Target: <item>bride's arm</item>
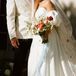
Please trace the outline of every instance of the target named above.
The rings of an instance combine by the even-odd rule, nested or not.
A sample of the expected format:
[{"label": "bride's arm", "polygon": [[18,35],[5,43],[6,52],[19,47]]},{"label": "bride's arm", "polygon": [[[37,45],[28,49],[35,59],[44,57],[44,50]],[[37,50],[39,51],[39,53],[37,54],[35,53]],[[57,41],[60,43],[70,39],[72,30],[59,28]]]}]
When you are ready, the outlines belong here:
[{"label": "bride's arm", "polygon": [[55,6],[54,5],[51,1],[47,0],[42,0],[44,1],[40,2],[39,6],[45,7],[44,8],[48,11],[55,10]]}]

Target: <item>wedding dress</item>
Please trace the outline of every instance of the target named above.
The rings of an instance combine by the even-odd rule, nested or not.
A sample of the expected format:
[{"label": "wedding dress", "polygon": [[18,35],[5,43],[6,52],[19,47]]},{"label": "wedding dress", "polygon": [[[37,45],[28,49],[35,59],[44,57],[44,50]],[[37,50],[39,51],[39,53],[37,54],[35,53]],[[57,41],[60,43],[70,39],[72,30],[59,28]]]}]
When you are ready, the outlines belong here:
[{"label": "wedding dress", "polygon": [[67,31],[69,32],[67,32],[66,28],[63,23],[59,16],[58,11],[54,10],[48,12],[45,8],[41,7],[39,7],[36,12],[35,16],[37,19],[41,17],[39,16],[46,16],[44,17],[51,16],[52,16],[54,20],[53,21],[53,22],[56,27],[54,28],[53,29],[49,34],[48,37],[48,43],[43,44],[42,41],[41,37],[38,35],[34,35],[33,40],[31,47],[29,59],[28,64],[28,76],[76,76],[76,48],[74,39],[71,36],[71,32]]}]

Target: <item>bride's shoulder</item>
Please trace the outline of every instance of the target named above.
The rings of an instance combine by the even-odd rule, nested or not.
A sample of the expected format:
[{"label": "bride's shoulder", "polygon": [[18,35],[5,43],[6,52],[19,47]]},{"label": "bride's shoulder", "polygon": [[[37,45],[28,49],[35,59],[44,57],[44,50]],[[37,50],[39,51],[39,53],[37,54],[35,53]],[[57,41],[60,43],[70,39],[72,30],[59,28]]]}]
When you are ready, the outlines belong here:
[{"label": "bride's shoulder", "polygon": [[49,0],[43,0],[42,3],[41,1],[39,5],[43,7],[49,11],[52,10],[56,9],[55,8],[54,4]]}]

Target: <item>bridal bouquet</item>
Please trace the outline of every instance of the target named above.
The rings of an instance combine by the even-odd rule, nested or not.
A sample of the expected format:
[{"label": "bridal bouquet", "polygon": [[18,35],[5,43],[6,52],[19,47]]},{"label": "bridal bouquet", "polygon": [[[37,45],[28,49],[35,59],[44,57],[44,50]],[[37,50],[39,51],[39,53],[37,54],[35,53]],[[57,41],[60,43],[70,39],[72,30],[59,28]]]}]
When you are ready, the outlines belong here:
[{"label": "bridal bouquet", "polygon": [[37,34],[40,35],[42,39],[42,43],[47,43],[48,41],[48,35],[51,30],[52,30],[53,26],[52,21],[53,21],[53,17],[52,16],[48,16],[50,17],[44,18],[43,17],[38,20],[39,21],[36,21],[33,32],[35,33],[33,34]]}]

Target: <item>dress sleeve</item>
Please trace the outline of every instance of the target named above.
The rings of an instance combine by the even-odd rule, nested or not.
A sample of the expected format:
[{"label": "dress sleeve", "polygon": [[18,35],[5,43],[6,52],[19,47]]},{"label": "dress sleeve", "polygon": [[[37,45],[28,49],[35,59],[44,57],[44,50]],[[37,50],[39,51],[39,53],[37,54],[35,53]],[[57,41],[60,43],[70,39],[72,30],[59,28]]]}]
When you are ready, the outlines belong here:
[{"label": "dress sleeve", "polygon": [[7,12],[7,18],[6,16],[7,20],[7,27],[10,39],[11,39],[15,37],[16,37],[16,33],[15,28],[16,30],[15,25],[15,19],[16,13],[15,15],[16,9],[15,8],[15,4],[14,0],[7,0],[6,10]]},{"label": "dress sleeve", "polygon": [[58,27],[59,27],[61,22],[58,12],[55,10],[51,10],[53,11],[49,11],[46,16],[52,16],[53,18],[53,25],[57,26]]}]

